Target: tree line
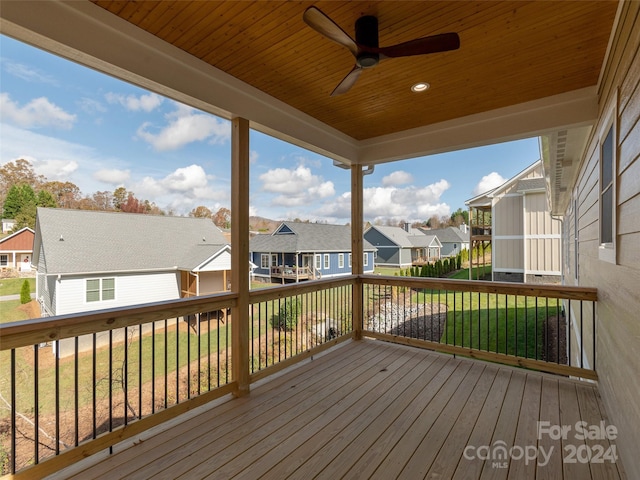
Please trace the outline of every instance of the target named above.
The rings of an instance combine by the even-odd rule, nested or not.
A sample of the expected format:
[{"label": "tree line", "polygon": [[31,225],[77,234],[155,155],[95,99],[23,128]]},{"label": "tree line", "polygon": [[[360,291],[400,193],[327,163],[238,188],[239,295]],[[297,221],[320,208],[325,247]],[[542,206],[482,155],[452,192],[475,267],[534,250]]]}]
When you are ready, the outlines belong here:
[{"label": "tree line", "polygon": [[[25,227],[35,228],[36,212],[37,207],[59,208],[161,215],[176,215],[172,210],[165,211],[153,202],[139,198],[132,192],[121,186],[112,191],[100,191],[84,196],[78,186],[71,182],[50,181],[44,176],[36,173],[31,163],[25,159],[19,159],[0,166],[0,210],[3,219],[15,219],[14,232]],[[434,216],[423,222],[415,222],[411,225],[415,227],[443,228],[447,226],[458,226],[464,223],[468,224],[468,212],[460,208],[449,216]],[[187,216],[199,218],[208,218],[220,228],[227,229],[231,226],[231,210],[222,206],[215,212],[203,205],[193,208]],[[387,225],[404,226],[405,220],[387,221]],[[267,221],[265,219],[257,219],[258,223]],[[306,221],[295,218],[295,221]]]},{"label": "tree line", "polygon": [[[153,202],[139,198],[132,192],[121,186],[112,191],[100,191],[84,196],[78,186],[71,182],[50,181],[44,176],[36,173],[31,163],[24,159],[19,159],[0,166],[0,210],[2,218],[15,220],[14,232],[25,227],[35,228],[36,211],[37,207],[59,208],[161,215],[174,215],[173,210],[165,211]],[[222,208],[215,215],[207,207],[199,206],[190,211],[188,216],[210,218],[219,226],[226,228],[230,222],[230,210]]]}]

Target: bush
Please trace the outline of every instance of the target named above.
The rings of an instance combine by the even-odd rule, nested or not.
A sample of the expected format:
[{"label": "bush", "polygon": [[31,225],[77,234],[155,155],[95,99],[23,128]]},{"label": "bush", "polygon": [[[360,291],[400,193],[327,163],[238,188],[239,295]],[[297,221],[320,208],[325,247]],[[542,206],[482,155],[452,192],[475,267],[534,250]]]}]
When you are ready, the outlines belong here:
[{"label": "bush", "polygon": [[21,288],[20,298],[21,304],[25,304],[30,302],[31,300],[30,289],[30,285],[28,280],[24,280],[24,281]]},{"label": "bush", "polygon": [[301,309],[299,304],[295,298],[287,298],[284,303],[280,308],[279,312],[271,317],[271,324],[273,328],[290,331],[296,327]]}]

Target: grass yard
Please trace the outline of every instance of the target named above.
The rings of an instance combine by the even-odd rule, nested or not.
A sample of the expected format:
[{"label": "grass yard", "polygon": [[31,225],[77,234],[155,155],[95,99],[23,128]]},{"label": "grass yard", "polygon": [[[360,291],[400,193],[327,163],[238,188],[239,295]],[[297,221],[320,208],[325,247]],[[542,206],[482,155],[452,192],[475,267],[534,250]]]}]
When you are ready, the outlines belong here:
[{"label": "grass yard", "polygon": [[35,278],[30,277],[28,278],[4,278],[0,279],[0,296],[20,294],[23,283],[26,279],[30,285],[30,292],[35,292]]}]

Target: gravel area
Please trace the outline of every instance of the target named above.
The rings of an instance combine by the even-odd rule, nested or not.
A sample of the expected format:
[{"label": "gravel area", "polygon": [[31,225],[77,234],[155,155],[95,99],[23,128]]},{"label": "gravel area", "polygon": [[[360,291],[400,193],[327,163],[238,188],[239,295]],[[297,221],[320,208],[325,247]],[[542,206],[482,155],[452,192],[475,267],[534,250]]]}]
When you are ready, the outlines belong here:
[{"label": "gravel area", "polygon": [[405,305],[389,301],[377,305],[377,310],[368,316],[367,323],[367,328],[372,331],[428,340],[439,341],[444,331],[448,307],[444,304],[409,304]]}]

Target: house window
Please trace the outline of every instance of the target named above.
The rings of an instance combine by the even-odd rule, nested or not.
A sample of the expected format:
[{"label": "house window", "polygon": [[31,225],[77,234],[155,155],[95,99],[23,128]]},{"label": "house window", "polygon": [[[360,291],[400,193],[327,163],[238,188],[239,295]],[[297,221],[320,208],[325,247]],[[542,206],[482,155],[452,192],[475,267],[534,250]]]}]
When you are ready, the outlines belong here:
[{"label": "house window", "polygon": [[4,254],[3,254],[1,255],[0,256],[0,266],[7,266],[8,264],[8,255]]},{"label": "house window", "polygon": [[344,255],[345,254],[341,253],[338,256],[338,267],[341,269],[345,268],[344,267]]},{"label": "house window", "polygon": [[327,270],[330,268],[330,255],[328,254],[324,254],[324,269]]},{"label": "house window", "polygon": [[368,266],[368,254],[365,252],[363,255],[363,266],[366,267]]},{"label": "house window", "polygon": [[264,269],[268,269],[269,267],[269,255],[267,254],[261,254],[261,268]]},{"label": "house window", "polygon": [[105,278],[101,279],[90,279],[86,280],[86,302],[92,302],[114,300],[115,298],[115,278]]},{"label": "house window", "polygon": [[600,169],[601,171],[600,184],[601,189],[600,194],[601,208],[600,237],[600,243],[604,245],[613,243],[613,219],[614,215],[613,210],[614,205],[613,190],[613,163],[613,127],[611,127],[608,132],[601,146],[601,152]]},{"label": "house window", "polygon": [[352,265],[352,255],[350,252],[348,255],[348,265],[351,269]]},{"label": "house window", "polygon": [[316,270],[320,270],[322,265],[321,255],[317,254],[315,256],[315,266]]},{"label": "house window", "polygon": [[276,267],[278,266],[278,258],[277,254],[272,254],[271,257],[271,266]]},{"label": "house window", "polygon": [[599,221],[600,225],[599,238],[600,240],[599,259],[614,263],[616,262],[615,242],[616,234],[616,198],[615,194],[616,170],[616,137],[613,119],[616,115],[612,113],[600,138],[599,193]]}]

